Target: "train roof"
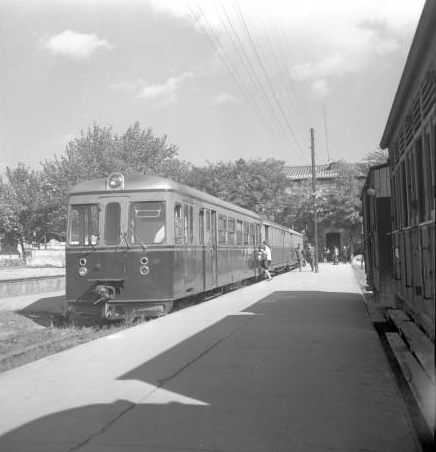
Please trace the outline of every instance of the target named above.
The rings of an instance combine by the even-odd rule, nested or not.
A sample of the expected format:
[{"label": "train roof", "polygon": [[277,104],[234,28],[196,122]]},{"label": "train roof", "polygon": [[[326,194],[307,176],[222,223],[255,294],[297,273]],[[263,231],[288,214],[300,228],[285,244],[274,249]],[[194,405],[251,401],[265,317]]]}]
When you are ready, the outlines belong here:
[{"label": "train roof", "polygon": [[295,235],[303,236],[303,234],[299,232],[287,227],[268,220],[263,219],[262,222],[264,225],[273,226],[280,229],[288,231]]},{"label": "train roof", "polygon": [[121,192],[154,191],[175,192],[190,197],[202,200],[221,207],[261,220],[259,215],[247,209],[243,208],[201,191],[176,182],[170,179],[165,178],[153,175],[138,174],[127,174],[123,175],[124,179],[124,190],[107,190],[107,183],[108,177],[100,178],[82,182],[72,187],[69,192],[69,196],[89,194],[106,194],[109,192],[115,194]]}]

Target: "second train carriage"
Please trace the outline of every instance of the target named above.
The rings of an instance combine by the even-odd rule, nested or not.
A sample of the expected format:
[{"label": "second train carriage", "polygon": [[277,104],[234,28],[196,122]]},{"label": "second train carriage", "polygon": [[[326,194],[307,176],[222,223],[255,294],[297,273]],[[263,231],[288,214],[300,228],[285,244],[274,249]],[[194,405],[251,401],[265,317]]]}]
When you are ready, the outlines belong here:
[{"label": "second train carriage", "polygon": [[79,184],[70,191],[66,266],[67,267],[66,293],[70,309],[77,314],[94,315],[98,312],[105,319],[123,318],[131,314],[149,317],[163,315],[172,309],[174,301],[198,294],[211,294],[248,279],[254,279],[260,275],[257,257],[261,241],[266,240],[272,249],[274,270],[284,270],[295,265],[294,248],[303,241],[301,234],[268,221],[262,221],[257,214],[197,190],[157,176],[137,174],[124,176],[118,172],[109,176]]}]

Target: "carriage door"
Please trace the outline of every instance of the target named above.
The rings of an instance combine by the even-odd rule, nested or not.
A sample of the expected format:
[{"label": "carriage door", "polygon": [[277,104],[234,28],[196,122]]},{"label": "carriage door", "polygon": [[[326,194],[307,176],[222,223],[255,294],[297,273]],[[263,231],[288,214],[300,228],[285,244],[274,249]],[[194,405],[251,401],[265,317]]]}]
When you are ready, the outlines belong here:
[{"label": "carriage door", "polygon": [[212,272],[212,287],[218,287],[218,266],[217,264],[218,260],[217,237],[217,216],[216,211],[210,211],[211,215],[210,228],[210,238],[211,248],[212,252],[210,254],[211,258]]}]

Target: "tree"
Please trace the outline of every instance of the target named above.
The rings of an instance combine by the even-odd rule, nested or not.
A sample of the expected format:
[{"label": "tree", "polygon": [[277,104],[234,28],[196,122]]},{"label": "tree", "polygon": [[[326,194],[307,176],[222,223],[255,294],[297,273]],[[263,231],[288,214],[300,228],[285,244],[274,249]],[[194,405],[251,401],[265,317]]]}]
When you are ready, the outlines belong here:
[{"label": "tree", "polygon": [[47,219],[52,228],[59,233],[65,231],[67,211],[67,198],[70,187],[82,181],[101,177],[105,177],[114,172],[133,173],[137,172],[155,174],[166,176],[176,174],[181,178],[189,169],[189,164],[177,160],[177,146],[167,144],[167,137],[155,137],[150,129],[145,130],[141,129],[140,124],[137,122],[121,136],[113,135],[111,128],[100,127],[96,124],[86,132],[81,132],[80,136],[69,142],[63,156],[44,161],[42,173],[45,185],[48,189],[47,196],[53,209]]},{"label": "tree", "polygon": [[368,169],[369,167],[379,165],[387,162],[389,157],[388,151],[385,149],[378,148],[378,149],[367,154],[363,160],[364,164],[367,168]]},{"label": "tree", "polygon": [[272,220],[277,220],[282,212],[286,196],[287,179],[284,170],[284,162],[273,159],[262,160],[247,160],[240,159],[234,162],[224,162],[210,163],[205,167],[193,167],[185,178],[184,183],[235,204],[258,213]]},{"label": "tree", "polygon": [[7,167],[5,173],[5,177],[0,179],[0,232],[3,237],[2,246],[2,253],[9,252],[16,249],[17,243],[21,244],[24,256],[24,241],[33,241],[37,238],[47,235],[50,231],[51,224],[50,219],[50,213],[54,206],[50,203],[50,199],[47,195],[47,187],[41,173],[33,170],[20,163],[16,168],[12,169]]}]

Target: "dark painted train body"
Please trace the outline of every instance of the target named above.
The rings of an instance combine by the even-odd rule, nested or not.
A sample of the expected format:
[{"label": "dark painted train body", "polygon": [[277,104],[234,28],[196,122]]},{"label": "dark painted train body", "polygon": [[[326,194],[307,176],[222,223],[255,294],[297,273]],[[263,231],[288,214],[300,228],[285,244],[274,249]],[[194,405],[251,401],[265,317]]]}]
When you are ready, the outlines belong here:
[{"label": "dark painted train body", "polygon": [[266,239],[272,250],[272,266],[275,271],[283,271],[295,265],[294,248],[303,241],[301,234],[268,221],[262,221],[257,214],[197,190],[160,177],[139,174],[126,176],[116,173],[108,177],[85,182],[73,187],[70,193],[66,265],[67,269],[66,292],[70,309],[77,314],[94,315],[98,311],[104,319],[115,319],[133,316],[155,317],[170,312],[175,301],[201,294],[212,295],[230,287],[237,287],[242,281],[259,278],[258,247]]}]

